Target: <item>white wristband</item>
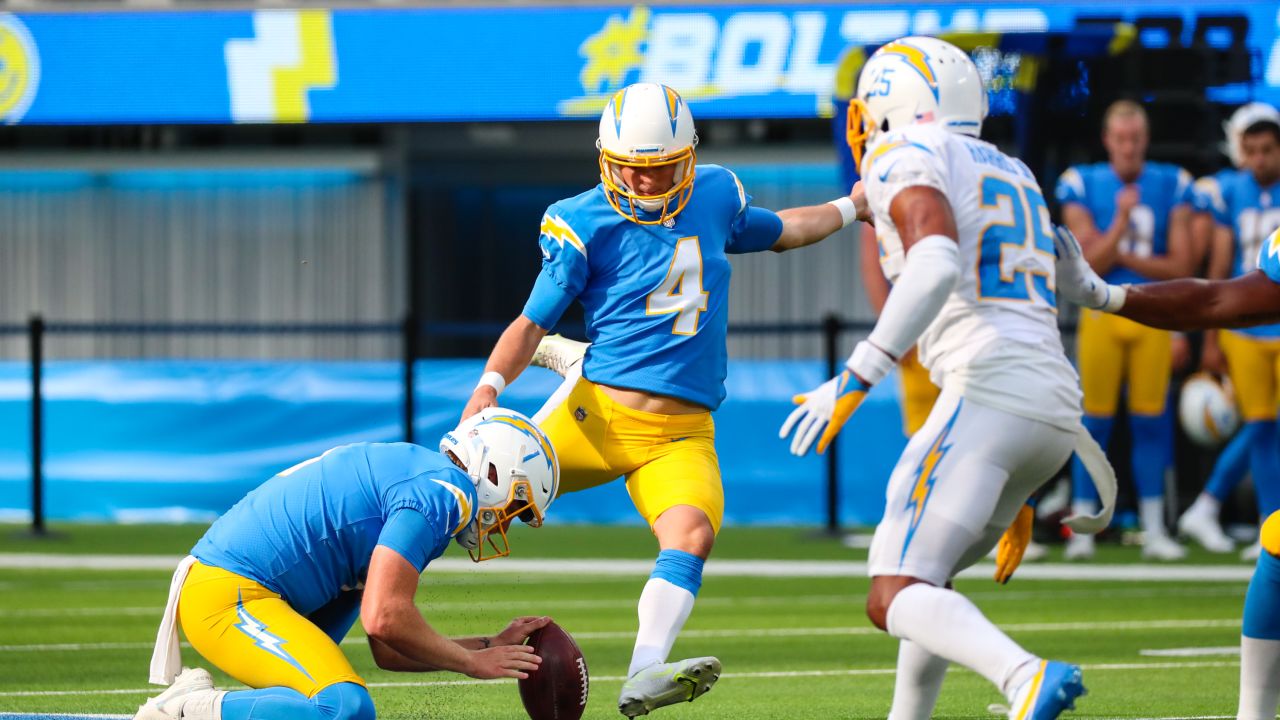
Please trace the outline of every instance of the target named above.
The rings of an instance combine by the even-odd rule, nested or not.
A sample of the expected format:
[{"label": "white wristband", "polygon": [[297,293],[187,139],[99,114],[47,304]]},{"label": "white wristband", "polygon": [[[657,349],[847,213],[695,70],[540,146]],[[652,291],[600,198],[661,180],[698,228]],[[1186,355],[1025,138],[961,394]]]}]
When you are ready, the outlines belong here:
[{"label": "white wristband", "polygon": [[896,360],[890,355],[873,344],[865,340],[858,343],[846,363],[846,367],[855,373],[869,385],[875,385],[887,375],[896,364]]},{"label": "white wristband", "polygon": [[506,387],[506,383],[505,379],[501,373],[494,371],[488,371],[483,374],[475,388],[478,389],[483,386],[488,386],[493,388],[499,396]]},{"label": "white wristband", "polygon": [[1101,309],[1106,312],[1111,313],[1117,312],[1124,306],[1127,296],[1129,284],[1121,285],[1107,285],[1107,297]]},{"label": "white wristband", "polygon": [[841,214],[842,218],[842,228],[846,228],[857,220],[857,210],[853,200],[849,196],[844,196],[826,203],[831,205],[837,209]]}]

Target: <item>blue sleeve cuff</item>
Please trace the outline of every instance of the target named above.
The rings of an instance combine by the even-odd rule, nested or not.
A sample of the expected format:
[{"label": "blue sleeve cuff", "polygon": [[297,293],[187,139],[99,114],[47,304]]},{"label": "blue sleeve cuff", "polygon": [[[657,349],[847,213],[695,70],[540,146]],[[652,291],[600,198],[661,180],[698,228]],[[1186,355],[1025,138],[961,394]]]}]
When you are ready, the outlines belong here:
[{"label": "blue sleeve cuff", "polygon": [[552,329],[575,298],[550,276],[545,267],[537,279],[522,314],[541,328],[548,331]]},{"label": "blue sleeve cuff", "polygon": [[434,523],[440,527],[434,526],[430,519],[418,511],[410,508],[403,508],[393,512],[387,520],[379,536],[377,544],[388,548],[398,553],[420,573],[425,569],[430,558],[430,553],[448,536],[448,528],[443,527],[444,523]]},{"label": "blue sleeve cuff", "polygon": [[726,248],[726,252],[732,254],[742,254],[770,250],[782,235],[783,223],[780,217],[770,210],[748,206],[736,219],[733,236]]}]

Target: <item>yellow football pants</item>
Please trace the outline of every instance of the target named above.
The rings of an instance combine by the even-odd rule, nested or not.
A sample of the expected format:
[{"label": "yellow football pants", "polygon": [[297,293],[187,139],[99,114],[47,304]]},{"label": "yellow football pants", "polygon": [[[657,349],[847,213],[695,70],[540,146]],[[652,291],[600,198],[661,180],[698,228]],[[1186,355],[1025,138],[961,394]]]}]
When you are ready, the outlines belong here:
[{"label": "yellow football pants", "polygon": [[1132,415],[1157,416],[1164,412],[1171,373],[1172,351],[1172,335],[1167,331],[1149,328],[1122,317],[1091,310],[1082,310],[1079,324],[1078,341],[1078,362],[1083,394],[1083,408],[1086,415],[1106,417],[1114,416],[1117,411],[1122,384],[1128,388],[1128,409]]},{"label": "yellow football pants", "polygon": [[899,362],[899,371],[902,389],[902,411],[905,435],[910,438],[924,425],[941,391],[932,383],[928,371],[919,361],[917,349],[913,347]]},{"label": "yellow football pants", "polygon": [[1227,359],[1230,376],[1244,421],[1271,421],[1277,419],[1277,411],[1280,400],[1277,395],[1277,388],[1280,381],[1280,338],[1260,338],[1225,330],[1219,332],[1219,343]]},{"label": "yellow football pants", "polygon": [[197,562],[192,566],[182,588],[178,606],[179,624],[193,648],[217,667],[251,688],[288,687],[310,698],[331,685],[346,682],[366,685],[335,642],[318,627],[293,609],[279,595],[250,579]]},{"label": "yellow football pants", "polygon": [[723,521],[724,497],[714,439],[714,426],[710,412],[682,415],[665,415],[630,409],[610,399],[598,386],[581,377],[568,396],[540,425],[555,447],[561,470],[560,493],[589,489],[623,476],[631,499],[650,527],[664,511],[678,505],[688,505],[703,510],[717,534]]}]

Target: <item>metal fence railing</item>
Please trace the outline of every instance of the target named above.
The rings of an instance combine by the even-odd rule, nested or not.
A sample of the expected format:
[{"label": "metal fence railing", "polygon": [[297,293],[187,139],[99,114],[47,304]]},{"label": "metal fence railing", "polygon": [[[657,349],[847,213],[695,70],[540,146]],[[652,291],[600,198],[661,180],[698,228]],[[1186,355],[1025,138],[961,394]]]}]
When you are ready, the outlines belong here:
[{"label": "metal fence railing", "polygon": [[[34,314],[26,325],[0,324],[0,335],[27,335],[31,393],[30,416],[31,532],[37,536],[46,534],[43,461],[45,445],[43,375],[48,337],[55,335],[112,334],[309,335],[334,334],[398,335],[401,339],[402,419],[403,437],[406,442],[413,442],[416,411],[414,402],[415,364],[424,338],[496,338],[507,326],[497,323],[422,323],[409,316],[397,323],[198,323],[86,322],[48,321]],[[845,332],[869,332],[872,323],[847,321],[830,314],[822,322],[801,324],[756,323],[730,325],[729,333],[743,335],[821,335],[828,376],[834,375],[840,361],[838,349]],[[831,446],[825,456],[825,528],[832,534],[840,532],[839,453],[838,444]],[[565,326],[556,330],[582,337],[582,327]]]}]

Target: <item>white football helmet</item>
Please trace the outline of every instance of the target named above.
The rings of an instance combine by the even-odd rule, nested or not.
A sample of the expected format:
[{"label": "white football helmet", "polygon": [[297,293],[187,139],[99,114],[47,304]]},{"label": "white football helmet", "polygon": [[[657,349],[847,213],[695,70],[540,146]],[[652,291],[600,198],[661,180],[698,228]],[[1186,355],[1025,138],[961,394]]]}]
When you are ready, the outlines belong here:
[{"label": "white football helmet", "polygon": [[517,517],[533,527],[541,526],[547,509],[558,493],[559,467],[555,451],[546,435],[528,417],[509,409],[487,408],[465,420],[456,428],[442,436],[439,447],[441,453],[451,453],[456,456],[475,485],[477,500],[476,518],[457,535],[457,542],[467,548],[475,562],[510,555],[507,527]]},{"label": "white football helmet", "polygon": [[[656,224],[669,220],[682,210],[692,194],[696,156],[694,150],[698,141],[692,117],[687,105],[675,90],[657,83],[636,83],[616,92],[601,116],[597,144],[601,177],[609,203],[624,217],[641,224]],[[619,171],[621,167],[658,167],[676,165],[673,185],[667,192],[653,195],[641,195],[626,186]],[[639,209],[657,216],[646,219],[641,217]]]},{"label": "white football helmet", "polygon": [[1259,122],[1269,121],[1280,125],[1280,112],[1267,103],[1253,102],[1244,105],[1234,111],[1230,118],[1222,124],[1225,138],[1221,146],[1222,152],[1228,156],[1234,167],[1240,168],[1243,162],[1241,139],[1244,132],[1247,128]]},{"label": "white football helmet", "polygon": [[988,109],[988,100],[982,78],[969,55],[950,43],[932,37],[914,36],[895,40],[879,48],[867,61],[860,74],[857,90],[848,110],[847,139],[859,169],[865,150],[880,133],[898,129],[917,122],[935,122],[950,132],[978,137]]}]

